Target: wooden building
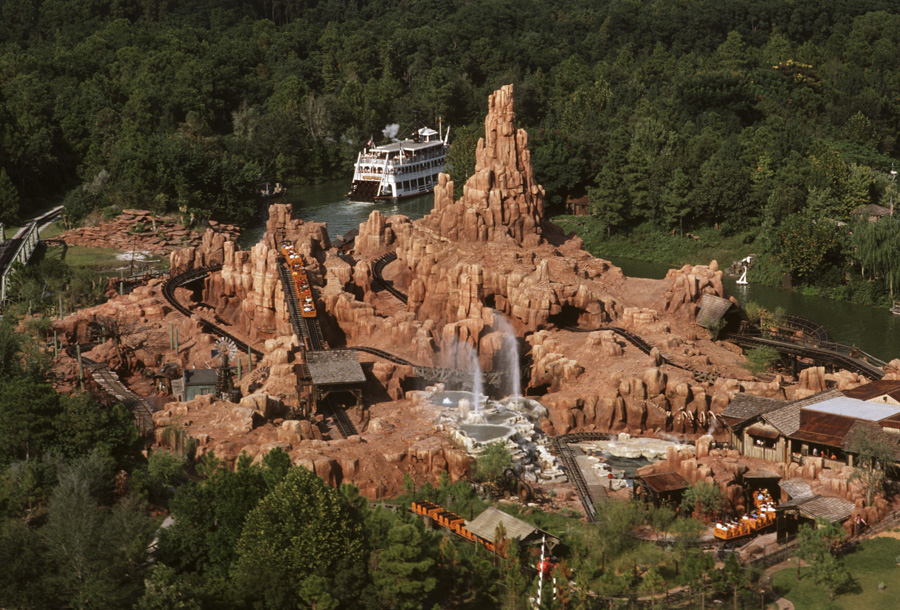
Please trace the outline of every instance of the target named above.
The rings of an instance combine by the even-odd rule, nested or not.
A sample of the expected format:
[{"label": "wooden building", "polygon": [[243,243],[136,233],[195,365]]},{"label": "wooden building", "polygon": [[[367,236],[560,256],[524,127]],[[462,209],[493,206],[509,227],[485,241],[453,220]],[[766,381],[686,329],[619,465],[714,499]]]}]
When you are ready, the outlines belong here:
[{"label": "wooden building", "polygon": [[366,382],[365,374],[359,362],[356,350],[335,349],[328,350],[307,351],[305,365],[308,372],[308,390],[312,397],[312,404],[317,405],[331,395],[339,393],[348,393],[353,396],[357,407],[363,407],[362,390]]},{"label": "wooden building", "polygon": [[887,404],[900,405],[900,381],[890,380],[876,380],[848,390],[843,390],[842,394],[847,397],[869,402],[873,402]]},{"label": "wooden building", "polygon": [[801,408],[799,428],[790,436],[792,454],[804,457],[810,456],[823,458],[825,467],[838,468],[846,464],[853,467],[855,458],[852,446],[854,437],[860,433],[872,436],[884,434],[885,438],[900,442],[900,405],[883,402],[864,401],[842,395]]},{"label": "wooden building", "polygon": [[764,420],[762,416],[781,409],[789,404],[784,401],[738,393],[721,415],[731,433],[730,444],[743,455],[776,462],[785,460],[786,442],[777,428]]},{"label": "wooden building", "polygon": [[850,213],[861,219],[867,220],[870,222],[875,222],[882,218],[891,216],[891,209],[875,204],[869,204],[853,209]]},{"label": "wooden building", "polygon": [[735,305],[733,301],[719,297],[715,295],[706,293],[702,295],[699,303],[700,309],[697,315],[697,323],[707,329],[716,325],[731,311],[739,309]]},{"label": "wooden building", "polygon": [[524,521],[493,507],[489,507],[473,520],[466,523],[466,528],[477,536],[486,540],[493,544],[497,543],[497,532],[498,526],[502,525],[507,540],[518,539],[520,545],[524,547],[533,546],[540,546],[544,540],[548,551],[551,555],[553,550],[560,541],[560,539]]},{"label": "wooden building", "polygon": [[[858,429],[868,429],[870,434],[888,434],[886,438],[900,440],[900,382],[874,382],[846,392],[831,389],[791,403],[741,394],[738,394],[721,415],[731,431],[731,443],[742,455],[785,463],[792,461],[802,464],[807,457],[822,458],[824,467],[839,468],[845,465],[854,465],[854,457],[850,444]],[[854,396],[869,398],[864,401]]]},{"label": "wooden building", "polygon": [[652,504],[656,507],[668,506],[674,509],[681,505],[683,493],[691,486],[679,473],[671,472],[634,476],[633,482],[633,497]]},{"label": "wooden building", "polygon": [[802,525],[807,524],[815,528],[820,520],[831,522],[842,523],[850,517],[854,508],[854,504],[842,498],[821,495],[812,493],[809,483],[801,479],[789,479],[780,483],[781,488],[788,499],[776,506],[776,529],[778,541],[783,542],[797,533]]},{"label": "wooden building", "polygon": [[217,369],[184,369],[181,379],[176,379],[172,381],[172,391],[177,400],[183,402],[190,401],[203,394],[215,394],[217,385],[218,375]]}]

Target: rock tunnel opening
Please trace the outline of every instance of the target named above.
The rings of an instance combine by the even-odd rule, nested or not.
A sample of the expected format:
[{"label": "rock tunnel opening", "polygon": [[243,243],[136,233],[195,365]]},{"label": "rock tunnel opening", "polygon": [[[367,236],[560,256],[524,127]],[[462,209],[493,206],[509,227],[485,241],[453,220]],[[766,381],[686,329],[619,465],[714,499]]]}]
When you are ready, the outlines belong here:
[{"label": "rock tunnel opening", "polygon": [[578,326],[580,318],[588,313],[585,310],[571,305],[566,304],[562,306],[560,313],[549,316],[548,321],[561,328],[573,326]]}]

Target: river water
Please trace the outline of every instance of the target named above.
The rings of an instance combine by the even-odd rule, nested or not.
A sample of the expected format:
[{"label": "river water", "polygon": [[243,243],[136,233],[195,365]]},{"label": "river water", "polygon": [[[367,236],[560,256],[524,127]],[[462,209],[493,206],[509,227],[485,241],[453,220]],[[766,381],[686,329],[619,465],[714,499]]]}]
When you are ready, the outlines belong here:
[{"label": "river water", "polygon": [[[726,289],[742,304],[753,301],[770,310],[780,307],[787,313],[809,319],[826,327],[835,341],[857,346],[865,352],[887,361],[900,355],[900,317],[882,309],[833,301],[777,288],[754,285],[751,269],[748,286],[737,286],[733,278],[725,278]],[[294,215],[302,219],[326,223],[332,239],[360,226],[374,209],[379,209],[385,215],[403,214],[414,220],[420,218],[430,212],[433,206],[433,195],[425,195],[394,202],[364,203],[350,202],[343,196],[350,190],[350,179],[289,189],[287,194],[272,201],[293,203]],[[611,257],[611,262],[620,267],[627,276],[662,279],[670,267],[662,264]],[[244,232],[241,239],[241,247],[248,248],[258,242],[264,232],[267,213],[263,208],[257,223]],[[730,265],[731,261],[719,261],[723,267]]]}]

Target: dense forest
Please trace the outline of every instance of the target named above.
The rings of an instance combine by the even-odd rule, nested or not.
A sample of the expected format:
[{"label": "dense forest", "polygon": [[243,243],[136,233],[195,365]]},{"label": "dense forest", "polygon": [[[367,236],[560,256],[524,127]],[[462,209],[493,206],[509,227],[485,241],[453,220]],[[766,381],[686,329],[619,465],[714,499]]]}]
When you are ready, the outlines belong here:
[{"label": "dense forest", "polygon": [[[592,248],[627,235],[720,235],[758,253],[771,279],[788,272],[796,281],[872,302],[887,299],[900,277],[900,226],[889,216],[873,223],[858,222],[850,211],[867,204],[900,203],[891,173],[900,127],[900,7],[888,0],[380,0],[0,0],[0,222],[14,225],[48,203],[64,202],[67,220],[76,222],[99,210],[134,207],[245,223],[254,213],[259,179],[297,185],[348,176],[357,152],[371,137],[383,142],[388,124],[410,132],[415,122],[451,125],[453,174],[459,185],[470,170],[488,94],[505,83],[515,84],[517,123],[529,131],[536,175],[556,213],[576,198],[587,203]],[[57,394],[47,354],[48,331],[33,320],[22,334],[9,314],[0,326],[0,604],[12,608],[459,608],[525,608],[535,585],[512,550],[502,559],[441,536],[406,514],[368,505],[351,486],[334,490],[275,450],[257,465],[241,459],[233,471],[208,455],[197,461],[189,439],[168,439],[177,450],[146,454],[124,407],[100,407],[86,393]],[[712,593],[746,590],[754,577],[734,563],[716,571],[696,545],[697,523],[623,503],[593,528],[538,512],[528,518],[564,536],[574,576],[563,568],[554,607],[591,608],[588,590],[630,599],[678,585]],[[484,507],[470,485],[445,481],[422,488],[411,481],[405,499],[427,498],[462,512]],[[70,271],[45,267],[18,274],[19,294],[35,300]],[[674,546],[638,545],[629,533],[641,522],[652,529],[683,528]],[[70,278],[66,307],[89,301],[97,290],[91,277]]]},{"label": "dense forest", "polygon": [[105,205],[141,206],[163,211],[185,210],[238,220],[247,218],[251,192],[260,176],[286,183],[310,182],[346,175],[358,149],[390,123],[411,131],[415,114],[425,123],[451,125],[460,176],[469,168],[464,162],[484,113],[487,94],[505,82],[516,84],[517,121],[532,134],[536,171],[552,205],[589,192],[592,212],[613,233],[648,221],[662,230],[708,224],[736,232],[750,226],[777,227],[795,213],[846,220],[850,210],[868,202],[884,202],[900,116],[900,14],[889,0],[783,2],[717,1],[681,2],[628,0],[598,3],[585,0],[379,1],[208,0],[203,2],[92,0],[2,0],[0,10],[0,219],[13,222],[31,202],[63,197],[73,219]]}]

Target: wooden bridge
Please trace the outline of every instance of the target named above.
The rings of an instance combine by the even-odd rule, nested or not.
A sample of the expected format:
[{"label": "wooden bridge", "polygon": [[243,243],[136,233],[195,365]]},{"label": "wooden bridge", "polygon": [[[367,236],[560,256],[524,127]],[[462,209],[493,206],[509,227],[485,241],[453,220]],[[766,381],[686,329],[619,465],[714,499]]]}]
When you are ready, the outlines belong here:
[{"label": "wooden bridge", "polygon": [[748,333],[730,334],[725,337],[726,340],[746,348],[767,347],[775,350],[782,354],[811,360],[818,365],[829,365],[857,373],[873,380],[881,379],[885,374],[883,368],[886,363],[856,348],[830,341],[814,341],[782,331],[769,331],[756,334]]},{"label": "wooden bridge", "polygon": [[5,228],[0,223],[0,312],[6,300],[8,292],[8,277],[16,263],[27,264],[39,242],[39,232],[43,225],[55,218],[62,211],[62,206],[58,206],[33,220],[23,227],[10,239],[5,238]]}]

